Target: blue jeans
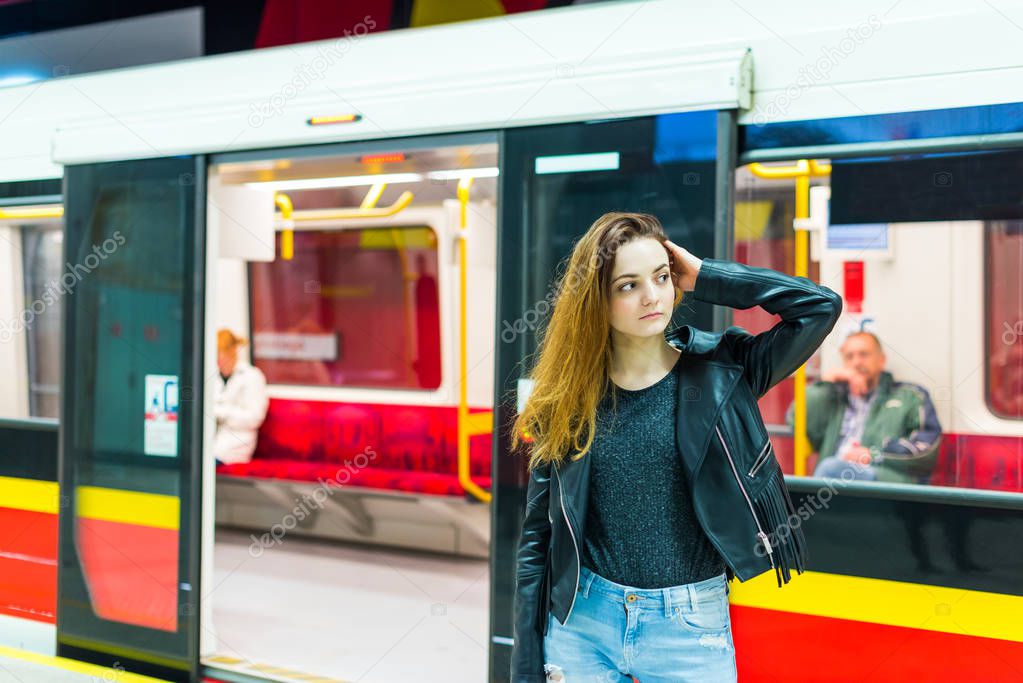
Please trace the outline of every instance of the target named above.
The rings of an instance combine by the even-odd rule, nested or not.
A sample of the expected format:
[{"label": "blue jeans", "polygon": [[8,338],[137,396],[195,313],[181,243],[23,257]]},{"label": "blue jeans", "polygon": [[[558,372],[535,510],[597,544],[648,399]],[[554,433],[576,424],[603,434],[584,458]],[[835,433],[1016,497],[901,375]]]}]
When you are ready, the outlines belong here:
[{"label": "blue jeans", "polygon": [[816,466],[813,476],[825,478],[839,478],[847,481],[852,480],[863,480],[872,481],[876,480],[876,471],[874,467],[844,460],[836,456],[832,456],[822,459]]},{"label": "blue jeans", "polygon": [[578,592],[569,618],[564,626],[549,612],[548,632],[544,639],[545,669],[548,683],[631,683],[633,675],[642,683],[666,683],[695,682],[704,683],[735,682],[737,677],[728,601],[729,588],[724,574],[698,582],[659,589],[639,589],[611,582],[582,566]]}]

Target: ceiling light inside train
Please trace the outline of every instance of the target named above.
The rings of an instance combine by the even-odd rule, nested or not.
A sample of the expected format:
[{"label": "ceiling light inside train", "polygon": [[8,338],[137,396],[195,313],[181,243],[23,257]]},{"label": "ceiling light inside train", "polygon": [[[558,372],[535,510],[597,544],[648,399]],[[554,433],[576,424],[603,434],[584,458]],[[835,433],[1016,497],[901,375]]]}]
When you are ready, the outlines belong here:
[{"label": "ceiling light inside train", "polygon": [[246,186],[271,189],[279,191],[361,186],[368,186],[380,183],[392,184],[420,182],[427,178],[434,180],[454,180],[469,177],[478,178],[498,176],[498,167],[482,167],[484,168],[460,169],[434,171],[423,174],[417,173],[376,174],[351,176],[251,182],[245,183]]},{"label": "ceiling light inside train", "polygon": [[396,173],[394,174],[378,174],[321,178],[310,178],[290,180],[265,181],[244,183],[249,187],[266,188],[277,190],[294,190],[360,186],[367,186],[379,183],[393,184],[418,182],[422,181],[424,176],[418,173]]},{"label": "ceiling light inside train", "polygon": [[483,168],[460,169],[430,172],[425,175],[433,180],[450,180],[468,178],[474,178],[497,177],[500,170],[496,167],[485,167]]}]

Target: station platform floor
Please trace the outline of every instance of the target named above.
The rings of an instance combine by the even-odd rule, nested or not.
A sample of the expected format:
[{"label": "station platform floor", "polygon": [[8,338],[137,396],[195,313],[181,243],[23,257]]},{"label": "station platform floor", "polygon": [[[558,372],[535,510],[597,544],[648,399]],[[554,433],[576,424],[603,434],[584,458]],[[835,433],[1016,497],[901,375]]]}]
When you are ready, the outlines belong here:
[{"label": "station platform floor", "polygon": [[203,631],[207,654],[201,659],[205,665],[250,676],[269,669],[297,673],[280,675],[284,680],[359,683],[392,683],[396,681],[475,683],[487,678],[490,580],[487,560],[287,536],[283,543],[252,554],[252,535],[218,528],[215,543],[215,579],[204,595],[212,610],[212,621]]},{"label": "station platform floor", "polygon": [[158,679],[63,658],[44,655],[17,649],[0,646],[0,683],[100,683],[108,681],[119,683],[163,683]]},{"label": "station platform floor", "polygon": [[[253,552],[253,536],[245,531],[217,529],[213,560],[214,580],[204,594],[203,663],[213,680],[277,680],[289,683],[390,683],[397,681],[472,683],[487,678],[490,581],[488,561],[482,559],[288,536],[282,543]],[[53,625],[0,617],[0,683],[90,682],[149,683],[158,679],[55,656]]]}]

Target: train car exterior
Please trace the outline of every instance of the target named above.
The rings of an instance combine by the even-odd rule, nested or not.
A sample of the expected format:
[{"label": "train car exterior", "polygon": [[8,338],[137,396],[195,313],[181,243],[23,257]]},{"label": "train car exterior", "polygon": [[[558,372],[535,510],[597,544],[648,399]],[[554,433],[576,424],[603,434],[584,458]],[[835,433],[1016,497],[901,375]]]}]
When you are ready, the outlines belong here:
[{"label": "train car exterior", "polygon": [[[602,211],[624,207],[661,215],[670,237],[695,252],[796,272],[813,266],[818,280],[843,293],[847,306],[843,329],[877,330],[898,376],[928,389],[943,430],[934,470],[913,483],[833,482],[814,477],[785,415],[802,379],[783,382],[761,404],[810,546],[810,570],[779,591],[765,576],[731,587],[734,638],[741,680],[1016,680],[1023,669],[1023,632],[1014,617],[1022,605],[1023,416],[1019,404],[1021,219],[1017,186],[1023,174],[1023,69],[1002,46],[1015,43],[1023,7],[939,2],[920,8],[884,3],[825,8],[805,2],[779,6],[768,19],[738,6],[700,13],[694,3],[658,0],[583,7],[96,74],[0,90],[6,158],[0,168],[0,262],[8,261],[12,293],[25,291],[20,245],[28,225],[62,206],[62,263],[81,264],[92,253],[103,277],[79,279],[62,297],[60,421],[31,419],[27,342],[0,345],[0,365],[22,381],[0,428],[0,565],[0,633],[10,644],[183,680],[201,679],[203,600],[214,520],[208,376],[214,372],[210,289],[218,277],[212,247],[222,218],[210,206],[226,164],[270,158],[376,153],[465,142],[495,145],[498,168],[490,316],[492,395],[475,402],[494,430],[489,470],[490,681],[509,681],[514,562],[525,487],[524,462],[508,453],[507,425],[527,387],[520,381],[550,299],[551,278],[576,236]],[[124,425],[136,398],[114,380],[142,372],[177,379],[175,456],[154,457],[141,424]],[[767,329],[772,320],[757,313],[696,307],[683,318],[701,327]],[[129,361],[102,339],[112,310],[131,311],[139,329],[116,332],[138,358]],[[443,386],[455,387],[457,321],[448,310],[442,328]],[[834,226],[869,226],[886,240],[840,244]],[[826,342],[810,371],[835,364],[840,335]],[[6,294],[0,310],[15,324],[26,307]],[[315,392],[308,394],[348,409],[358,401]],[[320,64],[321,76],[296,79],[296,67]],[[450,411],[458,404],[450,395],[422,403]],[[348,418],[334,410],[306,425]],[[300,397],[283,386],[277,400]],[[448,249],[459,239],[440,230]]]}]

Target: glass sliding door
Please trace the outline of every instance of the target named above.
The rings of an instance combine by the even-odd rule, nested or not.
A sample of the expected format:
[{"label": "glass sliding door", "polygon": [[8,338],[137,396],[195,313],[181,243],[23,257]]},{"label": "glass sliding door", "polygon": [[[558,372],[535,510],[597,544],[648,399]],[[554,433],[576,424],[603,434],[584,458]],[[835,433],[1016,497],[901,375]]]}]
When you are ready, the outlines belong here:
[{"label": "glass sliding door", "polygon": [[58,654],[175,680],[190,680],[197,670],[199,574],[199,468],[201,463],[203,272],[205,158],[177,157],[68,167],[65,176],[66,228],[62,297],[64,306],[64,357],[60,451],[61,501],[58,588]]},{"label": "glass sliding door", "polygon": [[[701,257],[730,254],[729,205],[735,161],[735,112],[707,111],[610,121],[511,129],[504,132],[500,165],[501,192],[498,258],[498,295],[494,424],[502,430],[495,437],[491,604],[491,681],[509,681],[516,551],[524,509],[527,476],[524,460],[508,452],[508,427],[515,417],[517,381],[528,372],[528,360],[536,349],[537,333],[554,306],[554,278],[573,245],[597,217],[608,211],[646,212],[658,216],[671,239]],[[678,308],[673,324],[691,323],[708,330],[721,322],[708,304],[696,303]]]}]

